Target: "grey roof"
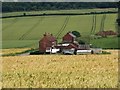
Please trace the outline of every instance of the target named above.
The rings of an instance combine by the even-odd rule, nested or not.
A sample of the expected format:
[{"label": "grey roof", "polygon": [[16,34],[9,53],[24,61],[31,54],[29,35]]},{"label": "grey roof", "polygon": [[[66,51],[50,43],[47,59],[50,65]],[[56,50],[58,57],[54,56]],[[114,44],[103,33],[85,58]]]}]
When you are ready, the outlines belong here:
[{"label": "grey roof", "polygon": [[75,38],[76,38],[76,36],[70,32],[69,35],[70,35]]}]

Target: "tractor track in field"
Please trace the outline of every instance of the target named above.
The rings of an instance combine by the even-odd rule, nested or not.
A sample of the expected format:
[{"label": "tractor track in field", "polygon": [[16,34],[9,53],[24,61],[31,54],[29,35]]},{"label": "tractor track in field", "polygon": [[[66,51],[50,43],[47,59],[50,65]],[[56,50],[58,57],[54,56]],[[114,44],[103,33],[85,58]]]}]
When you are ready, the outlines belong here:
[{"label": "tractor track in field", "polygon": [[18,39],[20,40],[24,40],[26,36],[30,34],[33,29],[37,27],[40,23],[41,22],[43,21],[45,17],[41,17],[40,20],[37,20],[39,21],[35,24],[27,31]]},{"label": "tractor track in field", "polygon": [[15,18],[12,23],[11,23],[2,29],[4,31],[8,29],[6,28],[8,28],[15,24],[18,20],[18,18]]},{"label": "tractor track in field", "polygon": [[106,18],[106,14],[104,14],[101,20],[100,31],[99,29],[100,33],[102,31],[104,31],[104,26]]},{"label": "tractor track in field", "polygon": [[93,15],[92,27],[91,30],[90,35],[94,35],[95,34],[96,26],[96,15]]},{"label": "tractor track in field", "polygon": [[56,36],[58,39],[61,34],[65,29],[69,21],[70,17],[71,16],[67,16],[65,19],[65,20],[62,26],[56,35]]}]

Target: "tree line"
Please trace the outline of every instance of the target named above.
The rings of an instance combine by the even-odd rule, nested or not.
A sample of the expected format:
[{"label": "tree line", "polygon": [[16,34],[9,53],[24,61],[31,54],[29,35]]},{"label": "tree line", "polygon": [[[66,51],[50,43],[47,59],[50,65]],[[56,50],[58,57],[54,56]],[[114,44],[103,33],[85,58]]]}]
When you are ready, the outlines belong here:
[{"label": "tree line", "polygon": [[46,10],[56,10],[71,9],[81,9],[85,8],[83,9],[99,8],[116,8],[118,7],[118,3],[116,2],[3,2],[2,5],[2,12],[8,12],[23,11],[31,11]]}]

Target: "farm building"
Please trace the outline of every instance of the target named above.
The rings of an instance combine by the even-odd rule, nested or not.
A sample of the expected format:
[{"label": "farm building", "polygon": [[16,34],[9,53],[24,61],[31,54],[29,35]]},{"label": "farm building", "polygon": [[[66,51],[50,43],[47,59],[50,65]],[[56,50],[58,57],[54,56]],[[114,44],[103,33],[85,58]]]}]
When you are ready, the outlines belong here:
[{"label": "farm building", "polygon": [[55,48],[53,47],[57,45],[57,41],[55,37],[51,34],[47,33],[45,33],[43,37],[39,42],[39,51],[44,52],[46,52],[46,50],[50,50],[51,48]]},{"label": "farm building", "polygon": [[68,32],[63,38],[63,43],[67,43],[65,42],[69,43],[73,43],[75,41],[76,37],[75,35],[74,35],[70,32]]},{"label": "farm building", "polygon": [[[40,52],[49,53],[56,53],[60,52],[58,53],[69,54],[88,54],[92,52],[93,51],[90,47],[90,45],[86,44],[83,45],[78,43],[76,40],[76,36],[74,35],[70,32],[67,33],[67,34],[63,36],[62,41],[61,43],[57,43],[57,41],[55,37],[53,35],[48,33],[49,34],[45,33],[43,38],[39,41],[39,50]],[[94,51],[95,53],[95,50]]]}]

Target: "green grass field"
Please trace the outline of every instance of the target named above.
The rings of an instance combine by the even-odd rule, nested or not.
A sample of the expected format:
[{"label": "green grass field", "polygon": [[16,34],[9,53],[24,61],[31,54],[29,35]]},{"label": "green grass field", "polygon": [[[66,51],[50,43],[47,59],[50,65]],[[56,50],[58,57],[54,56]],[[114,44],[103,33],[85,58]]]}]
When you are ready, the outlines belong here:
[{"label": "green grass field", "polygon": [[109,11],[118,11],[118,9],[116,8],[107,8],[105,9],[82,9],[68,10],[52,10],[38,11],[29,11],[25,12],[27,11],[17,12],[3,13],[2,12],[2,16],[10,16],[23,15],[23,13],[26,13],[27,15],[36,14],[43,14],[44,13],[49,14],[58,13],[56,14],[63,13],[79,13],[92,12],[96,12]]},{"label": "green grass field", "polygon": [[[60,38],[69,31],[71,31],[75,30],[80,32],[82,36],[82,37],[91,35],[90,34],[90,32],[92,27],[92,23],[93,15],[79,15],[75,16],[38,16],[26,17],[8,18],[2,19],[2,38],[3,42],[2,46],[4,46],[1,48],[14,48],[29,47],[38,48],[38,42],[45,32],[51,33],[54,35],[58,34],[57,33],[61,28],[63,26],[66,19],[67,18],[68,18],[68,22],[65,29],[64,29],[59,37]],[[114,47],[114,48],[118,46],[117,42],[117,38],[111,39],[113,38],[107,38],[107,40],[100,39],[98,40],[93,40],[90,42],[96,45],[97,46],[101,46],[99,45],[100,43],[98,42],[104,42],[102,45],[102,47],[107,47],[111,48]],[[117,14],[108,14],[106,15],[105,26],[105,30],[111,30],[116,31],[115,25],[115,21],[117,17]],[[100,30],[100,26],[101,20],[103,15],[97,15],[96,33]],[[71,10],[71,12],[75,12],[79,10]],[[17,14],[15,13],[10,13],[15,15]],[[113,41],[115,45],[111,44]],[[82,11],[78,11],[81,12],[83,12]],[[68,12],[67,9],[66,11]],[[53,13],[52,10],[51,12]],[[82,10],[84,11],[86,10]],[[90,11],[89,9],[88,11]],[[60,42],[60,39],[59,40]]]}]

